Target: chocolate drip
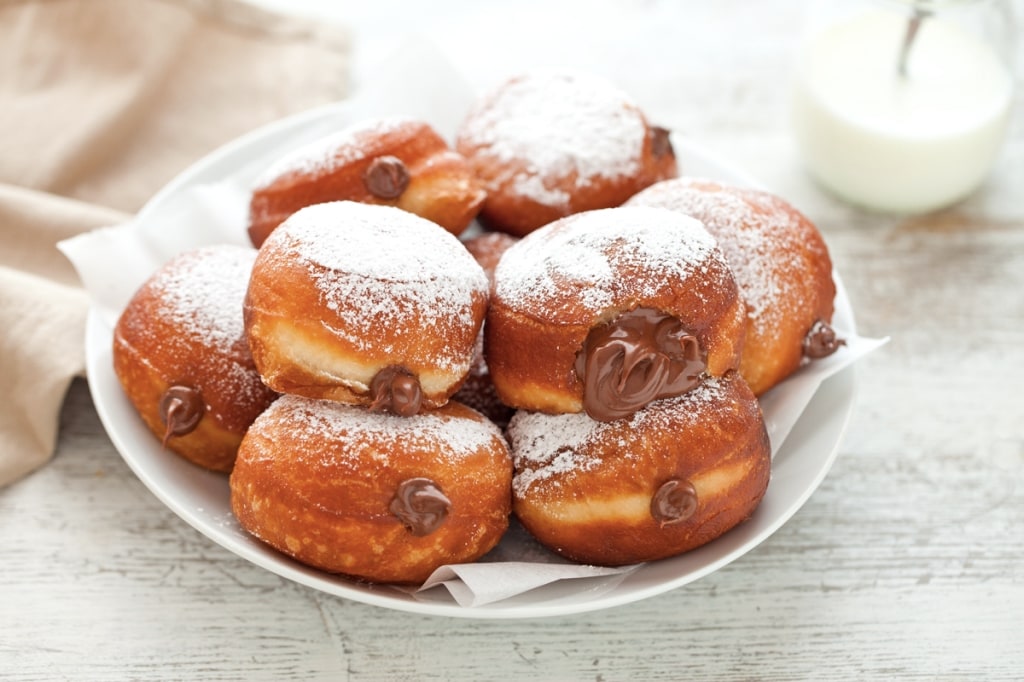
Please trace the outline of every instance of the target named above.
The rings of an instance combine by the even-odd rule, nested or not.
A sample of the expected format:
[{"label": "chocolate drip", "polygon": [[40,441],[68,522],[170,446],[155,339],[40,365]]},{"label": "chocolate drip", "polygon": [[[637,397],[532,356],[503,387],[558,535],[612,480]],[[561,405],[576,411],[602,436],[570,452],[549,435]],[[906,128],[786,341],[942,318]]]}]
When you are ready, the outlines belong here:
[{"label": "chocolate drip", "polygon": [[696,490],[688,480],[672,479],[663,484],[656,492],[652,498],[650,508],[650,512],[655,521],[662,527],[682,522],[688,519],[697,511],[698,501]]},{"label": "chocolate drip", "polygon": [[375,196],[382,199],[394,199],[400,196],[407,187],[410,181],[410,175],[406,166],[399,158],[392,156],[381,156],[372,161],[364,173],[363,180],[368,191]]},{"label": "chocolate drip", "polygon": [[803,354],[809,359],[818,359],[826,357],[837,351],[839,347],[846,344],[845,340],[838,338],[834,329],[825,321],[817,320],[805,337],[803,343]]},{"label": "chocolate drip", "polygon": [[412,416],[419,413],[422,402],[422,391],[417,377],[405,368],[398,366],[388,366],[378,372],[371,383],[370,392],[372,399],[370,409],[374,411],[386,411],[402,416]]},{"label": "chocolate drip", "polygon": [[420,537],[433,533],[444,523],[451,505],[450,501],[443,493],[435,482],[428,478],[419,477],[401,481],[389,507],[390,512],[398,518],[412,535]]},{"label": "chocolate drip", "polygon": [[186,435],[195,429],[205,412],[205,406],[201,394],[197,389],[179,385],[168,388],[160,399],[158,406],[158,413],[166,427],[161,446],[165,447],[170,437]]},{"label": "chocolate drip", "polygon": [[671,143],[669,130],[665,128],[657,126],[650,127],[651,147],[652,155],[656,158],[661,158],[667,155],[674,156],[674,150]]},{"label": "chocolate drip", "polygon": [[592,328],[576,358],[575,371],[584,385],[583,406],[588,415],[597,421],[611,421],[629,416],[654,400],[683,394],[699,384],[706,366],[696,337],[686,332],[678,319],[652,309],[639,308],[619,315],[611,322]]}]

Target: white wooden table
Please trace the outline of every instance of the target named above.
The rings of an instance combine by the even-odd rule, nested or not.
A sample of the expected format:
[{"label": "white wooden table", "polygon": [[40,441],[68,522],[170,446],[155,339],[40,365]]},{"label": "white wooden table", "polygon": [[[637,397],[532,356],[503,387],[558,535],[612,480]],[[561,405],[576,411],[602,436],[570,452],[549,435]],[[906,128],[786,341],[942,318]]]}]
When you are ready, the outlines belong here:
[{"label": "white wooden table", "polygon": [[[1024,87],[1020,87],[1011,137],[989,183],[967,202],[939,214],[905,220],[851,210],[820,191],[802,172],[786,122],[786,81],[799,22],[798,3],[781,1],[563,3],[551,0],[485,8],[466,2],[422,3],[423,8],[359,7],[354,2],[308,9],[345,18],[359,37],[355,81],[372,78],[372,62],[409,28],[424,28],[476,85],[486,84],[497,73],[551,62],[599,70],[626,87],[656,119],[730,158],[808,213],[824,232],[865,336],[892,335],[891,343],[859,364],[859,389],[851,425],[829,476],[803,508],[766,542],[730,565],[686,587],[631,605],[569,617],[536,620],[480,621],[414,615],[344,600],[293,584],[229,554],[174,516],[137,480],[117,454],[98,421],[84,379],[73,384],[63,411],[59,449],[52,464],[0,493],[0,678],[23,680],[96,679],[440,680],[925,679],[1024,679],[1024,308]],[[557,24],[575,12],[577,36]]]}]

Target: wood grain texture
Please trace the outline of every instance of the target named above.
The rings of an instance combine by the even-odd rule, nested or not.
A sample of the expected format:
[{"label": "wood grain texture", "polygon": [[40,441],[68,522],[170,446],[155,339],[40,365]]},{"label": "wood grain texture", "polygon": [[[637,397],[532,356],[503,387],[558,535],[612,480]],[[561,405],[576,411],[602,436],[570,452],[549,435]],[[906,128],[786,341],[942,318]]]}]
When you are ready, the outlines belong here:
[{"label": "wood grain texture", "polygon": [[[822,193],[800,170],[785,123],[785,91],[779,79],[788,62],[798,3],[681,2],[694,18],[679,27],[680,45],[623,43],[636,66],[607,56],[613,75],[631,81],[664,121],[738,163],[805,211],[823,230],[864,334],[892,336],[891,343],[861,362],[855,412],[834,468],[805,506],[770,539],[737,561],[689,586],[637,603],[591,614],[529,621],[480,621],[416,616],[339,599],[290,583],[221,549],[182,522],[146,490],[115,452],[98,421],[84,381],[74,383],[64,406],[57,456],[50,465],[0,493],[0,678],[19,680],[507,680],[1013,680],[1024,672],[1021,626],[1024,609],[1024,412],[1020,398],[1024,372],[1024,107],[1018,105],[1009,142],[989,183],[961,206],[931,216],[902,219],[858,212]],[[646,20],[664,22],[665,3],[616,4],[634,9],[638,19],[623,29],[624,40],[638,41]]]}]

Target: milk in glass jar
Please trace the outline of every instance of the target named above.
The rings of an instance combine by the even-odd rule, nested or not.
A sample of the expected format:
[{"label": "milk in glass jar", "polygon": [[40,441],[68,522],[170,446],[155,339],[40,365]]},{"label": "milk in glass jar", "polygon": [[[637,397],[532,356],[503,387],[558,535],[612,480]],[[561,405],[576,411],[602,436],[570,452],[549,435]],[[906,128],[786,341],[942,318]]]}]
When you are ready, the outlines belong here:
[{"label": "milk in glass jar", "polygon": [[1013,89],[1012,58],[1017,29],[1009,0],[823,0],[811,5],[804,38],[798,52],[793,90],[792,115],[797,145],[810,173],[828,190],[855,205],[886,212],[921,213],[946,207],[968,196],[985,180],[996,159],[1009,124]]}]

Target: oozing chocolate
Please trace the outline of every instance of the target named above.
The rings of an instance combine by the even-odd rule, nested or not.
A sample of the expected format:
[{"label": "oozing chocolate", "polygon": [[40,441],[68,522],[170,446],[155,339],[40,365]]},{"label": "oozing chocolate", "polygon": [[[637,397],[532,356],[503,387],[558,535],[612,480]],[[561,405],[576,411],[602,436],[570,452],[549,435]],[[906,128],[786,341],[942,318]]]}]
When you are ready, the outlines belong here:
[{"label": "oozing chocolate", "polygon": [[672,479],[663,484],[652,497],[650,508],[650,512],[655,521],[662,527],[683,522],[696,512],[698,505],[698,500],[696,490],[692,484],[686,480]]},{"label": "oozing chocolate", "polygon": [[695,336],[686,332],[678,319],[653,309],[639,308],[618,315],[615,319],[591,329],[576,359],[575,370],[584,386],[583,406],[588,416],[599,421],[611,421],[629,416],[654,400],[683,394],[699,384],[706,366],[702,351]]},{"label": "oozing chocolate", "polygon": [[168,388],[162,396],[158,405],[158,411],[161,419],[166,427],[161,444],[165,447],[170,437],[186,435],[195,429],[205,412],[205,406],[201,394],[197,389],[185,386],[176,385]]},{"label": "oozing chocolate", "polygon": [[805,337],[803,343],[803,352],[806,358],[817,359],[826,357],[837,351],[840,346],[845,345],[845,340],[838,338],[834,329],[826,322],[819,320],[814,323]]},{"label": "oozing chocolate", "polygon": [[417,377],[401,366],[388,366],[378,372],[371,383],[370,392],[372,399],[369,409],[375,411],[386,411],[402,416],[412,416],[419,413],[422,401],[422,391]]},{"label": "oozing chocolate", "polygon": [[398,518],[412,535],[419,537],[431,534],[444,523],[451,505],[450,501],[443,493],[435,482],[428,478],[418,477],[402,481],[399,485],[389,507],[390,512]]},{"label": "oozing chocolate", "polygon": [[657,158],[661,158],[667,155],[674,155],[674,150],[671,143],[669,130],[665,128],[656,126],[650,127],[651,145],[651,150],[653,155]]},{"label": "oozing chocolate", "polygon": [[384,199],[394,199],[400,196],[409,184],[410,176],[406,166],[399,158],[392,156],[381,156],[373,160],[364,172],[363,181],[368,191],[376,197]]}]

